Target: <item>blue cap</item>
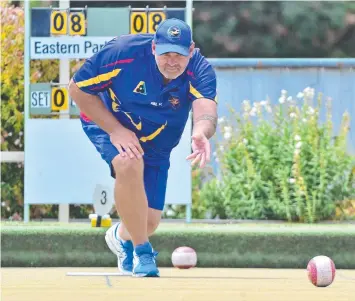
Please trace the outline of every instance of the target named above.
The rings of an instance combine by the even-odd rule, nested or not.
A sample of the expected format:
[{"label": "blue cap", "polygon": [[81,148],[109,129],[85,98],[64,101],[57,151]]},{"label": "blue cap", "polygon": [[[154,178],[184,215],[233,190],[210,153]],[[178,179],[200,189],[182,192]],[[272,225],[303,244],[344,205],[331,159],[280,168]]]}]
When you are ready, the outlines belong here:
[{"label": "blue cap", "polygon": [[156,53],[159,55],[169,52],[175,52],[185,56],[189,56],[189,49],[192,43],[192,34],[191,29],[188,24],[181,20],[174,18],[170,18],[172,19],[167,19],[160,23],[156,31],[154,39],[156,46]]}]

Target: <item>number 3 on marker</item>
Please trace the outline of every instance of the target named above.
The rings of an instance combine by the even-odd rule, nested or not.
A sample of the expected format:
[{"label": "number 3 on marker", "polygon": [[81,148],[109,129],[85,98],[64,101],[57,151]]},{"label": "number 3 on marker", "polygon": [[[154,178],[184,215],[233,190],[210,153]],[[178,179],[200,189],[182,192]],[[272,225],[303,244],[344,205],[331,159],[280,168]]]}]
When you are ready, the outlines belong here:
[{"label": "number 3 on marker", "polygon": [[151,33],[155,33],[157,28],[160,23],[166,19],[166,14],[163,12],[150,12],[148,16],[148,27],[149,25],[148,32]]},{"label": "number 3 on marker", "polygon": [[101,193],[102,198],[101,199],[100,201],[102,205],[105,205],[107,201],[107,193],[104,189]]},{"label": "number 3 on marker", "polygon": [[63,35],[67,34],[67,13],[64,11],[52,11],[51,16],[51,26],[50,30],[51,34],[56,35]]},{"label": "number 3 on marker", "polygon": [[67,110],[68,108],[69,101],[68,100],[68,92],[66,88],[54,88],[52,89],[51,98],[51,107],[52,111],[56,111]]}]

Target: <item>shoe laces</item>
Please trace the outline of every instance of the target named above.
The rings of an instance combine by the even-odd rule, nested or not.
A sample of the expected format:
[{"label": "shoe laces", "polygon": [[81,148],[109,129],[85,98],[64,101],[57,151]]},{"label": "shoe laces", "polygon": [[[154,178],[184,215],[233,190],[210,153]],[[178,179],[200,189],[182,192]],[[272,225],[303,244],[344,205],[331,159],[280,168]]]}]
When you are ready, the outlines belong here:
[{"label": "shoe laces", "polygon": [[153,251],[153,253],[149,253],[143,254],[139,257],[139,261],[143,264],[149,264],[154,263],[155,258],[157,257],[158,253],[157,251]]}]

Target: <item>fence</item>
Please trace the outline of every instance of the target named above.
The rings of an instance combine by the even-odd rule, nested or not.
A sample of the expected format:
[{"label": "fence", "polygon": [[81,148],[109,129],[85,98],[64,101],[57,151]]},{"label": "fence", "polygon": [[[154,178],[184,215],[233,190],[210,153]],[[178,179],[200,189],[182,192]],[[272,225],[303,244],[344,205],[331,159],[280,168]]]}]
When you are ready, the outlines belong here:
[{"label": "fence", "polygon": [[[208,59],[216,68],[219,106],[219,115],[222,116],[228,115],[228,105],[239,111],[243,100],[258,101],[264,100],[268,96],[273,104],[277,103],[283,89],[289,92],[287,93],[294,97],[306,87],[314,88],[316,92],[322,92],[324,98],[331,97],[332,101],[332,111],[335,133],[338,131],[343,113],[347,110],[350,114],[351,120],[349,140],[349,151],[355,152],[355,133],[353,129],[355,128],[355,59]],[[324,112],[321,112],[321,116],[320,121],[324,120]]]}]

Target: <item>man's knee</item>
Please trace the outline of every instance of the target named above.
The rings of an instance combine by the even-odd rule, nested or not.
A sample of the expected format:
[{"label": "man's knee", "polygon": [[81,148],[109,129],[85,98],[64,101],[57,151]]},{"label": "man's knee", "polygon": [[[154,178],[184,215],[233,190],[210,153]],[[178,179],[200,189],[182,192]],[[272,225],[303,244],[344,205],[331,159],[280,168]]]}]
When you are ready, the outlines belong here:
[{"label": "man's knee", "polygon": [[124,157],[120,156],[122,155],[117,155],[112,161],[112,165],[116,176],[123,176],[128,177],[137,174],[142,174],[143,170],[143,159],[131,159],[126,156]]}]

